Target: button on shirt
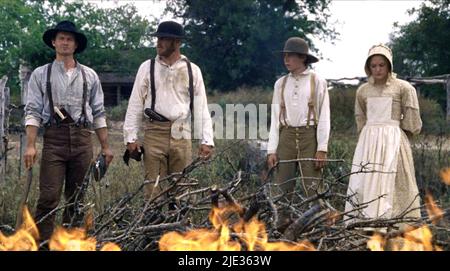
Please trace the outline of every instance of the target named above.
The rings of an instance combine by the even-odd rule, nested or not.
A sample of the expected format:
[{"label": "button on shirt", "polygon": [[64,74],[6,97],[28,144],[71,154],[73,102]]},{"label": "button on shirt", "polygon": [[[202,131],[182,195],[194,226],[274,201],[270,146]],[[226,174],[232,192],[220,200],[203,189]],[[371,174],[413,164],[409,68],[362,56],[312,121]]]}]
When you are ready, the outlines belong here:
[{"label": "button on shirt", "polygon": [[[155,106],[154,110],[168,119],[179,124],[190,121],[190,114],[189,80],[186,61],[183,61],[186,57],[182,55],[180,59],[170,66],[160,60],[159,56],[156,58],[154,75],[156,94]],[[124,124],[124,143],[133,142],[137,141],[138,137],[138,132],[142,124],[144,117],[144,108],[151,108],[150,67],[150,59],[140,65],[136,76],[129,102],[126,116]],[[193,63],[191,63],[193,75],[194,97],[194,137],[201,139],[201,144],[214,146],[212,124],[211,117],[208,108],[205,88],[200,68]],[[183,125],[178,129],[182,129],[187,125]],[[186,132],[190,132],[190,129],[186,128]]]},{"label": "button on shirt", "polygon": [[[306,126],[308,117],[308,102],[310,97],[311,73],[309,68],[299,75],[287,74],[288,78],[284,90],[284,98],[286,110],[286,125],[294,127]],[[315,78],[316,92],[316,102],[315,109],[318,120],[317,127],[317,140],[318,146],[317,150],[327,152],[327,148],[330,130],[330,116],[329,99],[326,81],[322,79],[316,74]],[[274,93],[272,103],[271,125],[270,129],[268,147],[268,154],[276,153],[279,141],[280,116],[281,90],[283,77],[276,81],[274,88]],[[311,113],[310,126],[314,124],[313,117]]]},{"label": "button on shirt", "polygon": [[[55,60],[52,65],[51,78],[51,87],[54,106],[65,109],[75,121],[78,121],[82,112],[83,80],[80,66],[84,69],[86,76],[87,89],[86,116],[87,121],[92,124],[94,129],[106,127],[106,121],[104,105],[104,96],[100,81],[95,71],[88,67],[77,63],[76,67],[71,71],[66,72],[64,66],[64,62]],[[35,69],[31,75],[28,87],[28,94],[25,109],[25,125],[39,126],[49,122],[51,113],[46,88],[48,65],[44,65]]]}]

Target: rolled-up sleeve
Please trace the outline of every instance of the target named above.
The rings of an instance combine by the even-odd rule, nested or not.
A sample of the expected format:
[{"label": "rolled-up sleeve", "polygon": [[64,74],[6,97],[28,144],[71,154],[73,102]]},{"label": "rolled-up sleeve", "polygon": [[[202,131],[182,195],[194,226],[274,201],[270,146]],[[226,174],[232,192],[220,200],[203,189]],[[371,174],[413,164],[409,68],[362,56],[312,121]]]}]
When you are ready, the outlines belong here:
[{"label": "rolled-up sleeve", "polygon": [[39,78],[43,68],[38,68],[31,74],[30,79],[28,85],[28,91],[26,104],[24,109],[25,111],[25,126],[32,125],[30,126],[35,126],[39,127],[42,121],[42,114],[44,106],[44,102],[43,97],[44,97],[44,93],[41,86]]},{"label": "rolled-up sleeve", "polygon": [[93,79],[92,86],[90,94],[90,106],[92,109],[93,121],[93,125],[94,129],[97,129],[107,127],[106,121],[106,117],[104,105],[104,95],[100,81],[98,76],[94,71],[93,75]]},{"label": "rolled-up sleeve", "polygon": [[123,128],[124,136],[124,143],[125,145],[130,142],[136,142],[138,138],[138,133],[142,123],[145,101],[149,86],[149,59],[140,65],[136,76],[131,95],[129,101],[126,114]]}]

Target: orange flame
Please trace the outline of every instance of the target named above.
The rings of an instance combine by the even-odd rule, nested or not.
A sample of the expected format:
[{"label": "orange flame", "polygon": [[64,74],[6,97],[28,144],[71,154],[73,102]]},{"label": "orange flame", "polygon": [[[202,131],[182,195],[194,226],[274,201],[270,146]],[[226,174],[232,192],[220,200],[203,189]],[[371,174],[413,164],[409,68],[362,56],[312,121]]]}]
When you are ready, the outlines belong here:
[{"label": "orange flame", "polygon": [[443,218],[444,212],[438,206],[434,200],[432,196],[429,192],[427,192],[425,198],[425,204],[428,215],[434,224],[436,224],[439,220]]},{"label": "orange flame", "polygon": [[375,233],[367,243],[367,247],[372,251],[384,251],[385,241],[385,240],[381,234]]},{"label": "orange flame", "polygon": [[443,169],[440,171],[440,175],[442,180],[446,185],[450,185],[450,167]]},{"label": "orange flame", "polygon": [[23,222],[20,228],[12,235],[8,237],[4,235],[0,232],[0,251],[38,251],[38,246],[36,241],[39,237],[38,230],[26,205],[23,209]]},{"label": "orange flame", "polygon": [[[431,231],[428,226],[424,225],[423,227],[417,228],[409,227],[404,234],[403,237],[397,237],[389,240],[390,246],[392,251],[442,251],[442,248],[437,246],[433,246],[432,241],[432,235]],[[367,244],[368,248],[372,251],[384,251],[384,248],[386,240],[379,234],[375,233],[372,237]]]},{"label": "orange flame", "polygon": [[99,250],[102,251],[121,251],[120,247],[116,244],[111,242],[108,242],[103,245],[103,247]]},{"label": "orange flame", "polygon": [[[66,229],[62,227],[57,227],[50,240],[49,245],[50,250],[61,251],[96,251],[96,246],[97,240],[93,237],[87,237],[86,229],[80,228]],[[120,251],[120,247],[113,243],[106,243],[99,251]]]},{"label": "orange flame", "polygon": [[86,231],[82,228],[68,229],[68,230],[61,227],[57,227],[50,240],[49,245],[50,250],[65,251],[96,251],[96,242],[95,238],[87,237]]},{"label": "orange flame", "polygon": [[431,231],[428,226],[425,226],[415,229],[412,228],[404,234],[404,238],[402,239],[403,245],[398,248],[399,251],[433,251],[432,239],[432,235]]},{"label": "orange flame", "polygon": [[250,251],[261,250],[277,250],[281,251],[292,250],[315,250],[314,246],[306,240],[299,243],[275,242],[269,242],[265,227],[263,223],[254,218],[247,222],[245,222],[241,219],[230,228],[230,223],[227,217],[234,213],[239,213],[243,210],[237,205],[224,208],[213,208],[210,213],[209,218],[214,228],[212,229],[197,229],[189,231],[185,233],[171,232],[164,234],[159,241],[159,249],[163,251],[239,251],[245,249]]},{"label": "orange flame", "polygon": [[[39,234],[35,223],[26,205],[23,209],[23,222],[20,228],[12,235],[8,237],[4,236],[0,231],[0,251],[38,251],[38,244]],[[86,229],[78,228],[67,230],[61,227],[57,227],[49,243],[50,250],[77,251],[96,251],[96,239],[92,237],[87,237]],[[106,243],[99,251],[120,251],[120,247],[113,243]],[[88,215],[87,225],[93,225],[93,220]]]}]

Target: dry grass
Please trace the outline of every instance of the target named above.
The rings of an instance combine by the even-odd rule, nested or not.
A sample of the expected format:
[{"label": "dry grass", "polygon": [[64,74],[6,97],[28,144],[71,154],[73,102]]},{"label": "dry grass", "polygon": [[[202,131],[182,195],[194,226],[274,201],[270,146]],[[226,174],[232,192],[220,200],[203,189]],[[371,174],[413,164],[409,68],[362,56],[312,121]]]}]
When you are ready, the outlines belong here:
[{"label": "dry grass", "polygon": [[[206,187],[215,184],[222,185],[232,180],[237,169],[242,170],[245,180],[245,184],[240,192],[243,195],[252,193],[260,186],[259,177],[264,166],[265,155],[256,148],[245,141],[227,140],[216,140],[216,153],[224,152],[220,158],[216,159],[208,165],[197,169],[192,172],[192,177],[198,179],[200,187]],[[114,122],[109,131],[109,142],[113,150],[115,157],[107,172],[106,178],[99,183],[91,182],[87,195],[86,202],[93,204],[95,213],[101,213],[116,200],[127,193],[135,191],[144,180],[143,163],[132,161],[129,168],[123,163],[122,156],[125,149],[120,122]],[[450,166],[450,150],[445,147],[449,145],[450,137],[442,136],[420,136],[414,143],[415,166],[419,187],[423,194],[428,187],[444,208],[450,206],[450,189],[441,183],[439,176],[439,169]],[[345,159],[347,164],[329,164],[325,172],[325,178],[335,178],[349,171],[357,136],[352,132],[353,122],[352,113],[353,95],[340,92],[332,95],[332,104],[333,126],[329,150],[329,158]],[[19,177],[18,171],[19,165],[19,148],[18,135],[11,135],[9,146],[14,148],[8,155],[8,163],[6,181],[0,184],[0,225],[14,225],[19,202],[22,195],[26,177],[24,173]],[[231,103],[237,103],[246,104],[251,102],[270,104],[272,92],[259,89],[241,89],[236,92],[223,95],[214,95],[209,98],[209,102],[222,104]],[[29,199],[31,211],[35,209],[38,193],[39,162],[34,167],[34,178]],[[101,151],[98,142],[93,135],[95,153]],[[346,193],[346,179],[343,185],[336,192]],[[40,153],[42,138],[38,138],[38,149]],[[343,206],[338,202],[334,202],[336,207]],[[108,182],[110,187],[105,187]],[[344,120],[348,121],[343,125]]]}]

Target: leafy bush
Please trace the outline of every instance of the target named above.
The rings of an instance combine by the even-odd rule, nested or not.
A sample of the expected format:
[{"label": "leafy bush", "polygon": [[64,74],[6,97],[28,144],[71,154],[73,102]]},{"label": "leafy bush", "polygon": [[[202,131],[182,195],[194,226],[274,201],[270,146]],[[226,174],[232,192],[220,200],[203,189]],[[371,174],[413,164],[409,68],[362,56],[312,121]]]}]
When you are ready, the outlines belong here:
[{"label": "leafy bush", "polygon": [[107,108],[106,109],[107,118],[110,120],[117,121],[124,121],[128,105],[128,101],[126,100],[122,100],[120,104],[116,106]]}]

